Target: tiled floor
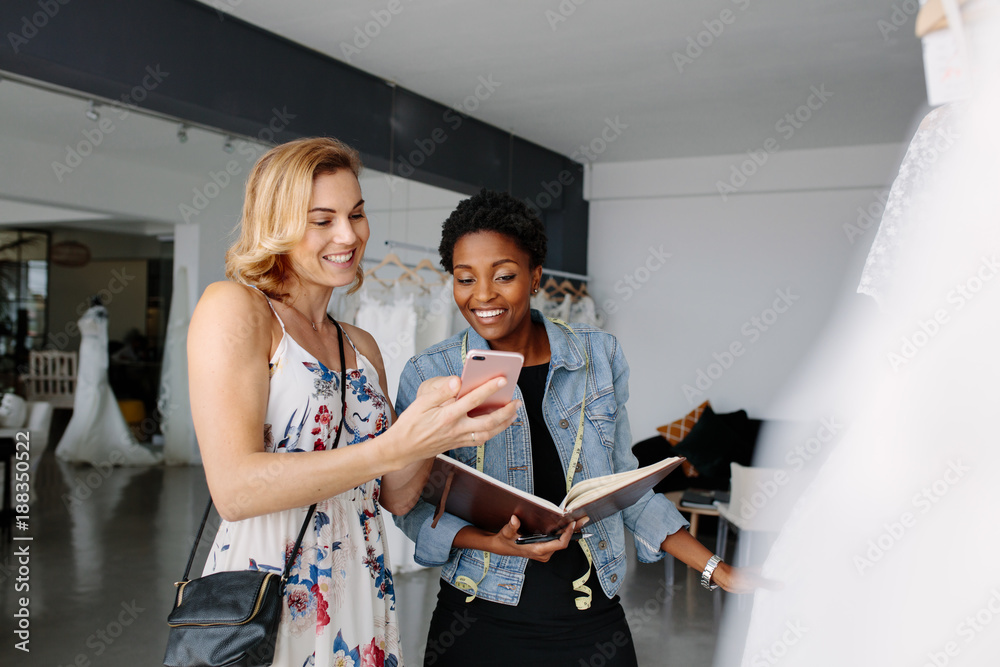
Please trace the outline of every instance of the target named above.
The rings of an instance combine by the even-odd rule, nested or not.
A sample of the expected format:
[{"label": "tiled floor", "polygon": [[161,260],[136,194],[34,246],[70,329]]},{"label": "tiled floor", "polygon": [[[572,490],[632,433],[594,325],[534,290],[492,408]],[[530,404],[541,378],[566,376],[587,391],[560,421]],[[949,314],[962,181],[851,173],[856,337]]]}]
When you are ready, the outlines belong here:
[{"label": "tiled floor", "polygon": [[[172,602],[173,582],[180,578],[207,495],[202,468],[119,468],[106,470],[69,466],[56,461],[50,448],[41,459],[37,475],[37,500],[31,507],[28,533],[34,540],[0,544],[0,665],[133,667],[160,664],[166,637],[165,619]],[[632,553],[632,565],[621,595],[636,642],[640,665],[682,665],[693,667],[712,665],[722,607],[736,607],[722,592],[709,593],[698,586],[696,574],[677,567],[675,585],[668,592],[664,585],[663,564],[637,564]],[[405,657],[409,665],[421,665],[423,645],[438,586],[436,570],[398,575],[396,585]],[[14,615],[20,597],[30,597],[30,654],[15,650]],[[29,546],[28,590],[19,587],[19,564],[14,550]],[[704,537],[714,542],[712,526],[703,526]]]}]

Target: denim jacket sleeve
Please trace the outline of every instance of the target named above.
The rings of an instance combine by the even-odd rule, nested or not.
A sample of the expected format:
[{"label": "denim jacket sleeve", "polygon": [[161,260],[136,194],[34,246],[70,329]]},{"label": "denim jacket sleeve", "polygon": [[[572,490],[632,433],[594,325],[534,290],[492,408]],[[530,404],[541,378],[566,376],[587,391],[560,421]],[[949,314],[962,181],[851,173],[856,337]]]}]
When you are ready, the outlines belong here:
[{"label": "denim jacket sleeve", "polygon": [[[633,532],[638,559],[642,562],[655,562],[666,556],[660,547],[666,537],[685,527],[689,524],[665,496],[649,491],[640,501],[623,511],[623,519],[626,527]],[[632,440],[626,405],[629,395],[629,368],[617,340],[613,339],[612,370],[615,396],[619,411],[616,420],[614,457],[615,471],[638,468],[638,462],[631,450]]]},{"label": "denim jacket sleeve", "polygon": [[[436,527],[431,527],[435,507],[419,499],[415,506],[404,516],[393,516],[394,523],[416,544],[414,559],[419,564],[430,567],[444,565],[450,559],[454,538],[458,531],[465,526],[470,524],[452,515],[445,513],[440,517]],[[400,379],[396,402],[396,411],[399,415],[414,401],[420,384],[425,379],[415,363],[414,359],[410,359],[404,369]]]}]

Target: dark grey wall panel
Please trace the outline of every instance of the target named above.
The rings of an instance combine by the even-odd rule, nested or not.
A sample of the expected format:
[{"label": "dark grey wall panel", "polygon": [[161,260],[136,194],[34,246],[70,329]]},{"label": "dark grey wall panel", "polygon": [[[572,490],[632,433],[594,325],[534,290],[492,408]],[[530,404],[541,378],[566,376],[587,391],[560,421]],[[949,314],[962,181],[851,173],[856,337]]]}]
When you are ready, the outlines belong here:
[{"label": "dark grey wall panel", "polygon": [[476,193],[483,187],[507,192],[509,185],[510,159],[510,134],[401,88],[397,88],[392,122],[393,136],[393,173],[402,177],[411,178],[468,194]]},{"label": "dark grey wall panel", "polygon": [[270,142],[279,142],[310,135],[336,136],[359,149],[367,166],[470,195],[483,187],[509,191],[538,209],[550,233],[549,268],[585,273],[588,204],[583,200],[581,167],[567,158],[359,70],[191,0],[0,0],[0,69],[88,94],[120,101],[202,125]]}]

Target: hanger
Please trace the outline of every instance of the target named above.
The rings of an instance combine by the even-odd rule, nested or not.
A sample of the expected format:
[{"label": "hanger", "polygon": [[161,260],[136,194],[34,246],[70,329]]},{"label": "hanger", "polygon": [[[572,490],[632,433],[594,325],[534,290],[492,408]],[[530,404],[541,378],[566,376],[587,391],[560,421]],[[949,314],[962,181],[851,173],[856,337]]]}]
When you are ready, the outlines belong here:
[{"label": "hanger", "polygon": [[[949,27],[948,13],[944,0],[927,0],[917,15],[915,30],[916,36],[921,38],[934,31],[945,29]],[[957,0],[957,6],[966,4],[968,0]]]},{"label": "hanger", "polygon": [[[391,287],[394,282],[414,282],[423,283],[423,281],[417,273],[412,269],[403,263],[399,257],[394,253],[388,253],[378,265],[365,271],[365,278],[371,277],[387,288]],[[394,280],[387,282],[375,275],[377,271],[388,265],[393,265],[399,268],[403,273]]]},{"label": "hanger", "polygon": [[438,280],[435,284],[443,284],[447,282],[450,276],[446,273],[436,268],[432,262],[429,259],[425,258],[420,260],[414,268],[414,272],[418,272],[421,270],[427,270],[432,272],[438,276]]}]

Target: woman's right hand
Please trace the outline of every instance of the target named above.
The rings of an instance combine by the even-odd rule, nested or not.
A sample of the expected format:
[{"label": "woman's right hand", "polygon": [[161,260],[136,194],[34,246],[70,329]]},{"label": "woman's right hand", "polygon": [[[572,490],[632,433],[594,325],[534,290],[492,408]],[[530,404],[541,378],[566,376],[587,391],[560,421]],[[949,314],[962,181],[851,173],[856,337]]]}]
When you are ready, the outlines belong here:
[{"label": "woman's right hand", "polygon": [[470,418],[467,413],[481,404],[498,389],[506,385],[507,380],[501,377],[487,382],[456,401],[461,382],[457,376],[431,378],[421,384],[415,398],[387,433],[393,434],[391,456],[400,468],[419,460],[428,458],[455,448],[481,444],[503,431],[515,421],[519,401],[513,401],[490,414]]},{"label": "woman's right hand", "polygon": [[558,540],[521,545],[516,543],[520,522],[516,516],[512,516],[509,522],[496,534],[472,525],[465,526],[459,530],[454,539],[452,546],[456,548],[480,550],[499,555],[522,557],[541,562],[547,562],[555,552],[565,549],[570,545],[572,533],[582,525],[582,520],[569,524],[562,532]]}]

